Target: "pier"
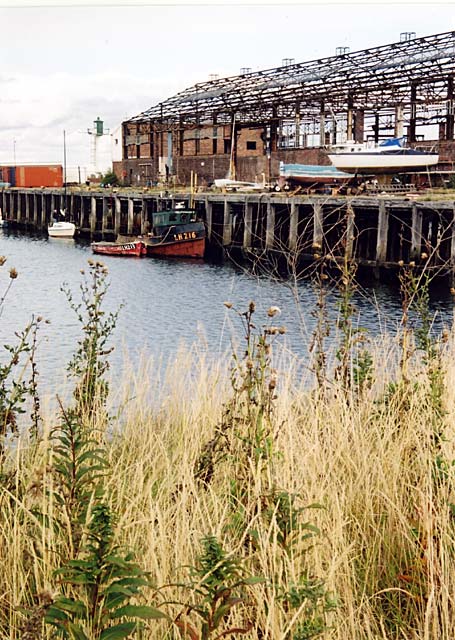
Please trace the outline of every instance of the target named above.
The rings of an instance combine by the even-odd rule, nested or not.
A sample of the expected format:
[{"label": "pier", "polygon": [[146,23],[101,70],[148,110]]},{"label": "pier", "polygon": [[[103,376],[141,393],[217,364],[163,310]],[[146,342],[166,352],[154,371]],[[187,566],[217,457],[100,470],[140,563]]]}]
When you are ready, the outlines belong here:
[{"label": "pier", "polygon": [[427,265],[440,275],[453,274],[455,269],[455,239],[454,226],[455,206],[453,200],[432,200],[430,196],[419,198],[387,195],[342,197],[325,195],[293,196],[271,193],[252,194],[238,193],[227,194],[210,192],[193,194],[150,193],[138,191],[72,190],[65,196],[63,189],[3,189],[0,193],[0,206],[11,227],[19,227],[34,231],[45,231],[54,211],[63,209],[66,200],[67,217],[76,224],[81,235],[91,238],[112,239],[119,235],[132,237],[149,232],[153,213],[171,208],[178,202],[194,205],[207,227],[208,251],[223,253],[239,252],[248,257],[271,256],[312,261],[320,254],[336,260],[346,255],[356,260],[357,264],[380,274],[381,270],[395,269],[403,264]]}]

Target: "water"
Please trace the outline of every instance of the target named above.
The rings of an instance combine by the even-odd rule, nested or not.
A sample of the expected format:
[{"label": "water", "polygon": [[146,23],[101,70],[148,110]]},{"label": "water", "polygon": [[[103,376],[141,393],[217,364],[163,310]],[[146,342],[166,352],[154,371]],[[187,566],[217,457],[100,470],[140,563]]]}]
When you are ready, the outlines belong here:
[{"label": "water", "polygon": [[[222,303],[230,300],[239,311],[244,311],[251,299],[257,303],[256,324],[271,322],[266,316],[267,307],[277,305],[283,311],[272,323],[286,326],[287,332],[282,341],[286,349],[305,360],[315,320],[311,312],[315,309],[316,293],[311,282],[301,281],[294,291],[290,284],[267,276],[256,276],[231,264],[212,264],[200,261],[162,260],[150,258],[119,258],[105,256],[102,260],[109,270],[110,287],[106,300],[106,309],[114,311],[123,303],[113,340],[116,347],[111,359],[114,371],[121,371],[125,350],[133,364],[139,361],[139,355],[145,353],[163,357],[165,362],[174,355],[182,342],[189,346],[196,343],[200,349],[215,357],[224,356],[232,338],[242,334],[239,318]],[[14,342],[14,332],[26,326],[33,315],[40,315],[50,322],[42,327],[38,356],[41,383],[51,389],[64,376],[65,368],[81,335],[80,326],[61,289],[65,282],[77,297],[82,277],[80,271],[93,256],[89,244],[77,241],[16,234],[5,230],[0,235],[0,255],[6,256],[7,262],[0,270],[0,297],[9,283],[8,268],[15,267],[19,274],[7,296],[0,320],[0,344]],[[401,316],[401,303],[396,289],[382,285],[374,288],[362,288],[356,293],[357,321],[373,334],[387,329],[394,331]],[[445,290],[432,304],[437,326],[451,318],[451,299]],[[328,297],[329,316],[335,321],[337,313],[336,295]]]}]

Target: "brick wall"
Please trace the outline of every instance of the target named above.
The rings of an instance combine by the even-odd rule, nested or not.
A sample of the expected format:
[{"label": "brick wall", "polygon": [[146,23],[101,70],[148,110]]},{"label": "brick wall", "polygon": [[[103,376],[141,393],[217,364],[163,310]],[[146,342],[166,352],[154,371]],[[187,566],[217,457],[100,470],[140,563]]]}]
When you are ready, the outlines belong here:
[{"label": "brick wall", "polygon": [[264,135],[265,134],[264,129],[241,128],[238,132],[237,141],[237,157],[247,156],[263,156],[265,152]]}]

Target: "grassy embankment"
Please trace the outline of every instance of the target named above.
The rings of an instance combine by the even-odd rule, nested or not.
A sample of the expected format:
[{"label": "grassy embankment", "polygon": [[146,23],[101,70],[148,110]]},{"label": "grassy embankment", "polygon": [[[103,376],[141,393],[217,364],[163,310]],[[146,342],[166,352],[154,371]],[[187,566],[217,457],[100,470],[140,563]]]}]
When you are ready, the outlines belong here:
[{"label": "grassy embankment", "polygon": [[[273,370],[269,355],[280,343],[277,309],[271,308],[261,330],[252,305],[237,317],[244,325],[246,352],[215,365],[184,351],[170,367],[158,403],[149,404],[155,387],[153,362],[139,372],[124,371],[124,388],[117,392],[118,417],[109,419],[105,408],[106,344],[116,319],[101,313],[106,281],[101,268],[91,266],[80,312],[84,334],[70,369],[75,385],[74,399],[58,415],[42,419],[33,384],[22,392],[35,399],[35,418],[25,421],[30,428],[11,441],[20,390],[10,385],[15,369],[30,352],[19,354],[9,371],[2,369],[1,415],[6,441],[2,447],[0,501],[0,638],[26,640],[59,637],[99,639],[118,638],[230,638],[300,640],[319,637],[341,640],[448,639],[455,636],[455,606],[454,380],[453,335],[447,333],[439,338],[430,336],[425,294],[410,268],[402,274],[404,323],[398,336],[383,336],[373,344],[353,327],[350,277],[341,279],[338,351],[333,372],[327,365],[328,354],[324,348],[324,293],[320,298],[320,316],[310,366],[314,379],[312,388],[289,371]],[[411,313],[417,313],[417,330],[410,331]]]}]

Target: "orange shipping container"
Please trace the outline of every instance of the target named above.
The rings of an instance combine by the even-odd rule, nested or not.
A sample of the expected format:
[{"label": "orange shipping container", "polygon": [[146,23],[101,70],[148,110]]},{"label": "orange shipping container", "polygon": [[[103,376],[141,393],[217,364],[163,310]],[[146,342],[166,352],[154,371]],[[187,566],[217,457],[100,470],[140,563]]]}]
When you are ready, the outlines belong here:
[{"label": "orange shipping container", "polygon": [[16,166],[15,171],[15,187],[63,187],[63,169],[61,165],[26,165],[24,166]]}]

